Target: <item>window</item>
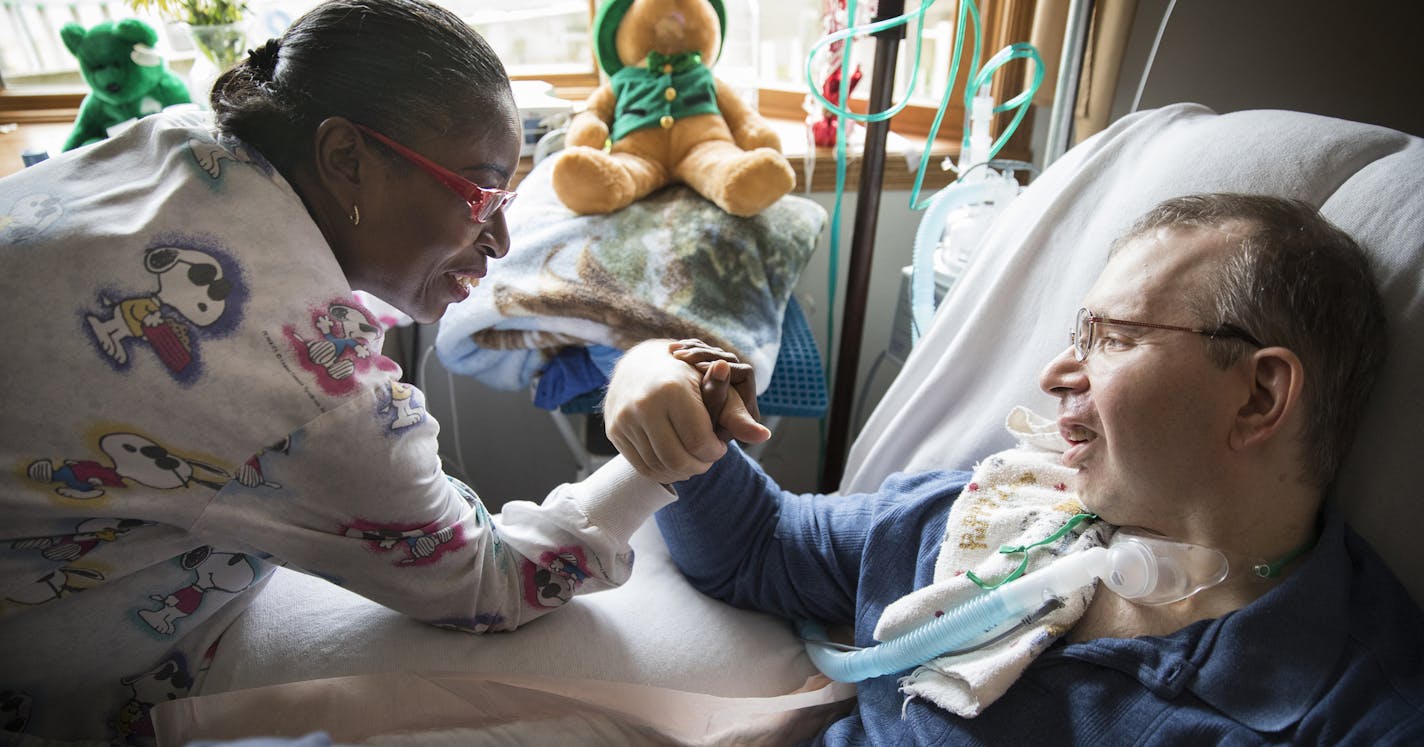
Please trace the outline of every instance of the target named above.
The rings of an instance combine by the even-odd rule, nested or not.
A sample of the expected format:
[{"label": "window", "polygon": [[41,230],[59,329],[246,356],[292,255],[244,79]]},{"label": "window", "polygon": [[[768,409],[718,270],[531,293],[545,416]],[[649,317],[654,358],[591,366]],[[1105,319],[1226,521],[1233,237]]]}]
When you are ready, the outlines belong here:
[{"label": "window", "polygon": [[[59,39],[59,28],[69,21],[88,27],[105,20],[137,16],[160,30],[159,51],[180,62],[190,56],[193,49],[182,24],[170,24],[150,13],[137,13],[123,0],[72,0],[57,3],[44,0],[0,0],[0,73],[11,90],[82,86],[74,59]],[[540,77],[587,82],[595,79],[589,32],[594,0],[521,0],[517,2],[492,2],[488,0],[445,0],[444,4],[482,31],[512,70],[524,77]],[[249,2],[249,24],[251,43],[282,33],[290,21],[316,4],[318,0],[256,0]]]},{"label": "window", "polygon": [[[444,4],[480,30],[505,62],[512,78],[546,80],[568,99],[582,100],[600,81],[589,35],[598,0],[444,0]],[[790,120],[805,119],[805,57],[823,34],[822,11],[828,0],[726,0],[729,30],[717,74],[756,103],[766,116]],[[135,15],[123,0],[0,0],[0,80],[10,87],[0,97],[0,110],[49,109],[74,109],[85,91],[73,58],[59,41],[58,30],[67,20],[89,26],[102,20]],[[920,68],[914,72],[914,23],[899,46],[894,101],[910,96],[911,105],[894,118],[890,128],[907,136],[927,133],[944,90],[954,41],[956,0],[936,0],[927,11],[921,39]],[[1028,39],[1035,0],[979,0],[984,59],[1010,42]],[[316,4],[317,0],[250,0],[251,43],[278,34],[299,14]],[[159,50],[180,75],[192,64],[192,46],[182,24],[166,24],[152,17],[144,19],[161,29]],[[864,112],[876,44],[863,39],[852,46],[855,61],[866,77],[853,92],[851,107]],[[1026,65],[1020,63],[1007,67],[995,80],[996,99],[1001,101],[1022,89]],[[951,101],[939,137],[957,143],[964,116],[961,104]],[[961,80],[968,68],[967,60],[961,63]],[[963,82],[956,87],[956,100],[963,91]],[[964,55],[968,55],[973,43],[966,42]]]},{"label": "window", "polygon": [[[955,0],[937,0],[926,11],[922,25],[912,22],[903,28],[904,35],[898,45],[892,101],[898,103],[908,99],[910,104],[892,119],[891,129],[904,134],[923,135],[928,132],[947,87],[955,39],[959,3]],[[823,0],[800,0],[779,5],[770,2],[761,9],[763,60],[759,62],[763,77],[774,89],[792,93],[799,108],[805,89],[805,57],[822,36],[820,15]],[[1027,41],[1032,28],[1034,0],[977,0],[983,35],[980,63],[1011,42]],[[938,136],[958,142],[964,118],[962,100],[973,44],[972,37],[965,40],[958,78]],[[863,112],[869,93],[876,44],[871,39],[858,39],[853,46],[853,64],[858,65],[865,77],[851,95],[851,108]],[[1017,95],[1024,87],[1025,71],[1023,64],[1011,64],[996,75],[993,88],[997,102]],[[798,37],[779,37],[775,29],[798,29]],[[921,6],[916,0],[910,0],[904,4],[911,13]],[[823,64],[825,49],[817,53],[817,67]],[[917,34],[920,59],[918,70],[915,64]]]}]

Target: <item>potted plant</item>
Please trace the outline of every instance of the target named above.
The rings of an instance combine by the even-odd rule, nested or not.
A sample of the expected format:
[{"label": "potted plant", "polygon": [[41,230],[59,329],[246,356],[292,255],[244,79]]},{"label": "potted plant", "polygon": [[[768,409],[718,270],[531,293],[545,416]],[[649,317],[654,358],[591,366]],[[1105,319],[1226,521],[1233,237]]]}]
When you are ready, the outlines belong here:
[{"label": "potted plant", "polygon": [[246,30],[244,21],[248,8],[245,0],[128,0],[128,4],[137,11],[155,12],[170,21],[186,23],[189,28],[195,46],[219,73],[234,65],[246,51]]}]

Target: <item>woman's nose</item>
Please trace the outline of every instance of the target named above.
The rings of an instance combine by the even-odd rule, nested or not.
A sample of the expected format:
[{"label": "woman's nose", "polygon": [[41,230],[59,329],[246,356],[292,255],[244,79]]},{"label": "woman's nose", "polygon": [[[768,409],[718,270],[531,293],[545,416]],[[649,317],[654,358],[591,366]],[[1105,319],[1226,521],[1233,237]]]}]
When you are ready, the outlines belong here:
[{"label": "woman's nose", "polygon": [[510,247],[510,237],[504,213],[502,210],[483,225],[477,245],[482,252],[492,259],[500,259],[508,254]]}]

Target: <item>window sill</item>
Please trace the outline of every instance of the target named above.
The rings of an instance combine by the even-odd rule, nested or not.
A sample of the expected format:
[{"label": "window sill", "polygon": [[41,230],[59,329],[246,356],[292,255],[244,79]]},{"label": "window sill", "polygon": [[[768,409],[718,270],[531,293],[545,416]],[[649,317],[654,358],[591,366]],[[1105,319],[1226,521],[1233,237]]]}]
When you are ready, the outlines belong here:
[{"label": "window sill", "polygon": [[23,92],[12,90],[0,90],[0,124],[11,123],[27,124],[36,123],[60,123],[73,124],[80,104],[88,89],[59,86],[25,88]]},{"label": "window sill", "polygon": [[[837,149],[816,147],[810,143],[805,122],[800,120],[770,119],[771,125],[781,134],[782,150],[797,175],[797,191],[806,192],[806,165],[812,163],[809,192],[835,192],[837,177]],[[925,138],[903,136],[891,131],[886,137],[882,190],[909,190],[913,188],[918,163],[924,151]],[[953,175],[939,166],[945,156],[958,156],[959,146],[944,140],[936,140],[930,151],[931,162],[925,174],[921,189],[930,190],[939,189],[952,181]],[[858,142],[846,148],[846,171],[844,187],[848,193],[858,190],[862,177],[863,153],[863,137],[857,137]]]},{"label": "window sill", "polygon": [[[835,148],[820,148],[809,145],[804,121],[779,118],[767,118],[781,138],[782,151],[797,177],[796,192],[806,192],[806,164],[811,161],[810,192],[834,192],[837,178],[837,154]],[[905,136],[892,132],[887,135],[882,190],[912,190],[916,177],[916,165],[923,153],[925,138]],[[955,174],[938,166],[946,156],[958,157],[959,143],[937,138],[930,154],[931,164],[920,187],[925,191],[938,190],[951,182]],[[859,144],[847,149],[846,177],[844,187],[848,193],[859,189],[863,158]],[[512,183],[516,184],[532,167],[532,158],[524,157]],[[1029,155],[1009,148],[1000,154],[1003,159],[1029,160]]]},{"label": "window sill", "polygon": [[[48,94],[50,103],[42,108],[10,109],[5,106],[5,94],[0,92],[0,124],[17,123],[21,126],[14,131],[0,136],[0,177],[22,169],[20,154],[29,149],[44,149],[55,155],[72,125],[75,113],[65,102],[75,97],[71,94]],[[797,177],[796,192],[806,192],[806,163],[811,159],[810,193],[834,192],[836,180],[836,149],[808,147],[805,126],[801,121],[774,118],[768,120],[781,136],[783,151]],[[918,160],[924,148],[924,139],[899,135],[893,132],[888,135],[882,183],[882,190],[912,190],[916,174],[911,164]],[[920,188],[926,191],[938,190],[952,181],[953,173],[938,167],[945,156],[958,156],[958,144],[938,139],[931,151],[931,165]],[[860,186],[862,158],[857,147],[848,150],[845,190],[854,193]],[[532,160],[526,157],[521,162],[515,182],[532,167]],[[1027,154],[1007,152],[1002,157],[1029,160]],[[36,103],[35,95],[28,95],[30,103]]]},{"label": "window sill", "polygon": [[46,151],[51,157],[57,155],[72,129],[73,115],[62,121],[16,121],[11,112],[0,111],[0,125],[19,124],[16,128],[7,132],[0,130],[0,178],[19,171],[24,167],[22,154],[32,151]]}]

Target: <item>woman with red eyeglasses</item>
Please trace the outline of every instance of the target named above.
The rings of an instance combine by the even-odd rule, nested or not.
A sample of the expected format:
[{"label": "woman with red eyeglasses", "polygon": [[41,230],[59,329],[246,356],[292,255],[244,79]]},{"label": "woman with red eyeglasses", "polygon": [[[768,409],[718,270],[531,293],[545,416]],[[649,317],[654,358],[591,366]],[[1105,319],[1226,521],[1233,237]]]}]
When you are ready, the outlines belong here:
[{"label": "woman with red eyeglasses", "polygon": [[9,713],[0,742],[28,737],[140,744],[154,735],[147,711],[157,703],[202,692],[204,663],[226,627],[247,607],[279,564],[302,570],[429,623],[472,632],[512,629],[567,602],[572,594],[620,585],[630,573],[629,535],[673,495],[618,460],[580,484],[557,487],[542,503],[507,502],[497,525],[470,487],[442,473],[435,423],[396,365],[381,355],[382,328],[352,293],[366,290],[424,323],[434,322],[510,249],[503,209],[519,155],[522,130],[505,70],[487,43],[457,16],[425,0],[334,0],[317,7],[222,76],[211,91],[211,116],[172,112],[149,116],[110,139],[66,153],[0,182],[0,269],[6,278],[5,312],[27,342],[3,362],[5,438],[0,446],[0,578],[0,681]]}]

